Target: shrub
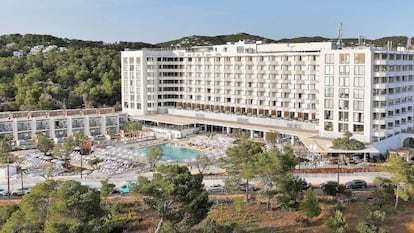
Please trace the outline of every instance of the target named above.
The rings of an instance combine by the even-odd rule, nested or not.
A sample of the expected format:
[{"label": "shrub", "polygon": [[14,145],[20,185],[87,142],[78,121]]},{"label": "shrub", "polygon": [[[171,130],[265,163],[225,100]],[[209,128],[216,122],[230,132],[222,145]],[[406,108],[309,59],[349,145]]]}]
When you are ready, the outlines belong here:
[{"label": "shrub", "polygon": [[309,189],[305,192],[304,201],[301,203],[300,208],[303,212],[304,210],[304,212],[308,218],[312,218],[317,216],[321,213],[321,209],[318,201],[314,194],[312,189]]}]

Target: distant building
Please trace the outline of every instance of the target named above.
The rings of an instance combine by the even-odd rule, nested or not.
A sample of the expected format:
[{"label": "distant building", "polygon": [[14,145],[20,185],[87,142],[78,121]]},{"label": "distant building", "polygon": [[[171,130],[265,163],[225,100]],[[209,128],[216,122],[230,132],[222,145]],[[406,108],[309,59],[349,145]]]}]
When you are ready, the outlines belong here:
[{"label": "distant building", "polygon": [[126,113],[115,112],[113,108],[104,108],[102,109],[70,109],[64,110],[42,111],[0,112],[0,137],[5,137],[5,135],[12,134],[18,145],[24,145],[34,139],[37,132],[42,132],[48,137],[57,141],[68,136],[78,133],[80,133],[86,136],[98,136],[105,135],[110,130],[115,133],[119,133],[119,129],[129,120]]},{"label": "distant building", "polygon": [[311,142],[317,137],[332,139],[341,136],[346,131],[350,131],[354,138],[376,147],[383,154],[390,148],[398,148],[406,138],[413,138],[414,120],[414,52],[403,48],[395,49],[362,46],[339,48],[332,42],[309,43],[267,44],[243,41],[224,45],[194,47],[174,50],[146,49],[138,51],[125,51],[121,53],[122,75],[122,110],[133,118],[153,122],[180,125],[184,122],[155,119],[156,114],[164,114],[164,119],[169,116],[181,117],[191,122],[188,126],[230,132],[236,128],[250,129],[252,138],[256,135],[264,137],[266,132],[294,130],[298,132],[295,136],[302,137],[300,131],[316,132],[312,135],[301,140],[310,142],[306,146],[311,150],[321,146]]},{"label": "distant building", "polygon": [[14,57],[22,57],[23,56],[23,52],[21,51],[14,51],[13,54]]}]

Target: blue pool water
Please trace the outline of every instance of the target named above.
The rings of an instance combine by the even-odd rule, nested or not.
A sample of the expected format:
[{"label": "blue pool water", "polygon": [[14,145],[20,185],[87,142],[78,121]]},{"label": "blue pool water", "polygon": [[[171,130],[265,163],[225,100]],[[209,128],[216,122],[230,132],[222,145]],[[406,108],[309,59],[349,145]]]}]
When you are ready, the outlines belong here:
[{"label": "blue pool water", "polygon": [[[196,157],[197,154],[200,154],[200,151],[189,149],[174,145],[175,144],[163,144],[159,145],[163,151],[163,160],[170,160],[177,161],[190,160]],[[141,148],[130,147],[129,149],[139,154],[146,154],[148,151],[152,146],[149,147]]]}]

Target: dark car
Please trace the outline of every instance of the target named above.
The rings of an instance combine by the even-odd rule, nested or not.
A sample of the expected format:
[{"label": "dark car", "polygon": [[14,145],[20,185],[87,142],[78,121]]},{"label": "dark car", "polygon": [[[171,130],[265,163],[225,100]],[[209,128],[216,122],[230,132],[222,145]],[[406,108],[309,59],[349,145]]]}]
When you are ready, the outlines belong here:
[{"label": "dark car", "polygon": [[322,183],[321,183],[319,187],[322,189],[326,187],[327,186],[333,186],[337,187],[338,186],[338,182],[336,181],[327,181]]},{"label": "dark car", "polygon": [[348,189],[354,189],[363,188],[367,188],[367,182],[364,180],[360,180],[356,179],[346,183],[345,186]]}]

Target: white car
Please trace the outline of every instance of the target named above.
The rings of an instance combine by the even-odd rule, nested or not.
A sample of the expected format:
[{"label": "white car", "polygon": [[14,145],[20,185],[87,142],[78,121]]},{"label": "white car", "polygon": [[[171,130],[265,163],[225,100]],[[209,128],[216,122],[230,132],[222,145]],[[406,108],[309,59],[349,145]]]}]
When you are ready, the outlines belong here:
[{"label": "white car", "polygon": [[8,192],[4,189],[0,189],[0,195],[3,196],[8,196]]},{"label": "white car", "polygon": [[208,186],[206,189],[207,192],[224,192],[224,190],[225,190],[223,185],[219,184],[213,184],[215,185]]},{"label": "white car", "polygon": [[25,187],[22,189],[23,188],[19,188],[11,192],[11,195],[14,196],[21,196],[27,194],[31,192],[31,188]]}]

